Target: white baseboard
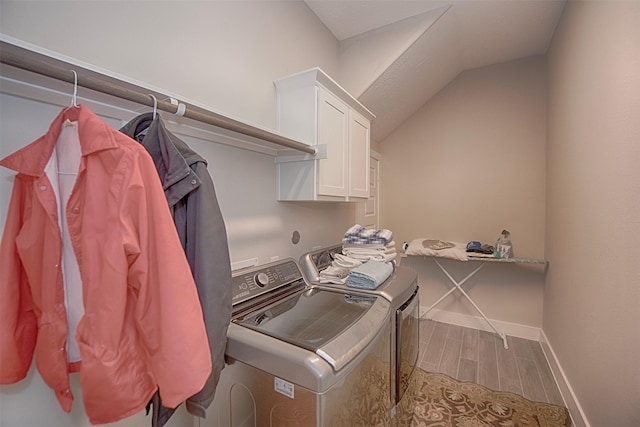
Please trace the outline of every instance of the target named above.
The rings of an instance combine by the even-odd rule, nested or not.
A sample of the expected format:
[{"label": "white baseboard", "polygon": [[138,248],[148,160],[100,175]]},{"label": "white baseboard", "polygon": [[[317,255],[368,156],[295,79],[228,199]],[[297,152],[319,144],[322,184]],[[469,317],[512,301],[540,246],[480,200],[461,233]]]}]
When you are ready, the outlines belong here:
[{"label": "white baseboard", "polygon": [[[426,318],[441,322],[485,331],[494,332],[490,325],[481,317],[442,310],[434,309],[425,314],[427,307],[420,307],[420,314],[421,318]],[[507,335],[530,340],[540,341],[540,337],[541,329],[535,327],[490,319],[496,328]]]},{"label": "white baseboard", "polygon": [[[566,406],[568,409],[573,423],[572,427],[591,427],[573,391],[543,330],[539,328],[491,319],[491,321],[497,329],[507,335],[532,340],[539,341]],[[426,318],[445,323],[481,330],[491,332],[495,332],[482,317],[479,317],[436,309],[433,309],[426,314],[427,307],[420,307],[420,314],[421,318]]]},{"label": "white baseboard", "polygon": [[548,362],[557,385],[572,419],[573,427],[589,427],[591,426],[563,370],[560,365],[553,349],[549,343],[544,331],[541,331],[540,341],[543,351]]}]

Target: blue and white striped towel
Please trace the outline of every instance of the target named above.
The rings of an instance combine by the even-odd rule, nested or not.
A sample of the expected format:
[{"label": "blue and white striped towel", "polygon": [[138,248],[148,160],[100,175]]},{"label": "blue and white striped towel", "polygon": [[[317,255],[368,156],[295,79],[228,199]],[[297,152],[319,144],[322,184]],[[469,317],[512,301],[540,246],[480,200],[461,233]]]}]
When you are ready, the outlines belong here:
[{"label": "blue and white striped towel", "polygon": [[356,224],[349,228],[345,234],[343,239],[343,243],[348,244],[372,244],[370,243],[389,244],[393,239],[393,233],[387,229],[382,229],[378,230],[374,229],[368,229],[358,224]]}]

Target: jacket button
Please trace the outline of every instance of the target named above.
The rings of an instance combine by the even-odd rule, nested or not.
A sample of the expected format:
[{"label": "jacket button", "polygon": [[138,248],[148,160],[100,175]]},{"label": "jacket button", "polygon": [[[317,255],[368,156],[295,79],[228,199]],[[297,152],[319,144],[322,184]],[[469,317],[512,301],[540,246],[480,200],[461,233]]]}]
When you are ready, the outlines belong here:
[{"label": "jacket button", "polygon": [[76,214],[80,212],[80,208],[78,207],[74,207],[72,210],[73,213]]},{"label": "jacket button", "polygon": [[42,185],[41,187],[40,185],[40,190],[44,191],[45,190],[47,189],[46,185]]},{"label": "jacket button", "polygon": [[191,182],[192,185],[196,185],[197,183],[198,182],[194,179],[192,179]]}]

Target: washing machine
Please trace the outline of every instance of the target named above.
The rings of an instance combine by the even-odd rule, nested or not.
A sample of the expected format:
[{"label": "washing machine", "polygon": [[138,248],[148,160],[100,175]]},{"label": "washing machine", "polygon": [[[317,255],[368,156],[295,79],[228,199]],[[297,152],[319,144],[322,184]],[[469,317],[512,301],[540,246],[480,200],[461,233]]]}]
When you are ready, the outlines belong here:
[{"label": "washing machine", "polygon": [[[391,355],[390,392],[393,404],[392,417],[397,417],[403,419],[410,418],[413,408],[410,395],[404,400],[414,369],[417,364],[419,349],[419,296],[417,282],[417,273],[409,267],[397,266],[390,277],[376,289],[370,290],[357,289],[357,291],[381,297],[389,302],[392,315],[390,319],[391,343]],[[327,284],[320,284],[320,272],[331,264],[336,254],[342,253],[342,244],[338,244],[312,251],[301,256],[299,264],[303,274],[308,283],[330,289],[338,289],[347,290],[352,289],[345,285]]]},{"label": "washing machine", "polygon": [[207,411],[206,418],[195,418],[195,427],[217,427],[316,426],[391,425],[393,405],[389,387],[391,371],[389,356],[391,349],[391,303],[380,295],[345,289],[330,289],[307,283],[293,258],[233,272],[232,282],[233,308],[225,356],[227,363],[221,374],[214,401]]}]

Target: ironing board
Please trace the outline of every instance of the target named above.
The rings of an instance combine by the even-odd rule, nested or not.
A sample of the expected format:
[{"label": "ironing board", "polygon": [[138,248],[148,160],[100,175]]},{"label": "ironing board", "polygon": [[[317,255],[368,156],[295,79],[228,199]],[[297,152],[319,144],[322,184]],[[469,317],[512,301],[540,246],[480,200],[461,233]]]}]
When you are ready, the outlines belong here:
[{"label": "ironing board", "polygon": [[457,290],[461,292],[463,296],[467,299],[495,332],[503,340],[504,348],[508,350],[508,345],[506,335],[497,329],[493,322],[488,318],[480,308],[472,299],[462,287],[464,283],[480,271],[486,263],[514,263],[537,264],[547,265],[547,261],[538,259],[520,258],[515,257],[511,258],[499,258],[476,256],[469,254],[466,261],[477,261],[481,263],[465,277],[459,281],[455,280],[452,276],[442,265],[439,261],[437,256],[431,255],[423,255],[423,256],[432,258],[436,264],[452,283],[455,286],[451,288],[427,309],[423,314],[423,316],[430,311],[452,293]]}]

